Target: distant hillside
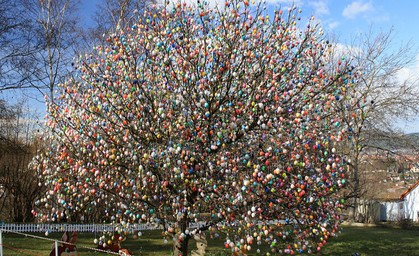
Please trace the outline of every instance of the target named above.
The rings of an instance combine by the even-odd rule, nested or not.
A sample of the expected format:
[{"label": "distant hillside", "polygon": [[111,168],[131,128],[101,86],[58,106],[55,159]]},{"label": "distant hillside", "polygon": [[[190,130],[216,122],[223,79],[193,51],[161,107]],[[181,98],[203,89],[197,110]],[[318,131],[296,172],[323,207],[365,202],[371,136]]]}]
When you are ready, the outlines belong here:
[{"label": "distant hillside", "polygon": [[409,133],[411,134],[406,134],[393,136],[389,137],[382,136],[378,136],[371,141],[370,145],[394,151],[395,150],[415,149],[419,149],[419,133]]},{"label": "distant hillside", "polygon": [[[419,133],[410,133],[403,136],[407,139],[403,140],[406,141],[409,148],[410,147],[419,148]],[[402,149],[404,145],[405,147],[406,145],[406,144],[402,144],[401,147]]]},{"label": "distant hillside", "polygon": [[408,140],[411,140],[415,145],[419,145],[419,132],[417,133],[413,133],[405,135],[410,139]]}]

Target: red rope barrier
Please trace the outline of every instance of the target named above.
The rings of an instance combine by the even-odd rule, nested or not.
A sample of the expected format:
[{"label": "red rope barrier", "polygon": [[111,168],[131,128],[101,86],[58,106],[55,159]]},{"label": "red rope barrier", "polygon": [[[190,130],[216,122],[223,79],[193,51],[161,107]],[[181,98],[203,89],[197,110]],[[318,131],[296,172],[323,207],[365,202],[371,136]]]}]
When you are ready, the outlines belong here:
[{"label": "red rope barrier", "polygon": [[14,250],[21,252],[22,252],[33,255],[41,256],[43,255],[38,254],[23,250],[9,246],[2,244],[0,244],[0,246],[1,246]]}]

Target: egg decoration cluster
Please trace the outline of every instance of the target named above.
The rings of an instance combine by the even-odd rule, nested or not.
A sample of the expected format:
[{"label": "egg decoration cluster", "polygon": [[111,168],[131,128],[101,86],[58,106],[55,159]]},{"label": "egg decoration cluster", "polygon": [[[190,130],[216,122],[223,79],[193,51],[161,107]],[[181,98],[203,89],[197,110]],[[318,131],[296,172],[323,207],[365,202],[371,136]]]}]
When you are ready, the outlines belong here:
[{"label": "egg decoration cluster", "polygon": [[155,6],[139,14],[138,23],[132,27],[120,29],[94,48],[91,53],[74,57],[72,75],[62,84],[56,98],[47,102],[46,124],[51,132],[49,150],[36,157],[41,181],[49,190],[37,203],[33,214],[43,221],[53,221],[63,215],[80,214],[98,206],[104,209],[104,218],[120,225],[119,233],[137,235],[130,227],[136,223],[155,224],[162,228],[165,239],[169,239],[169,234],[178,234],[175,239],[188,239],[201,232],[228,233],[224,246],[233,250],[255,250],[260,246],[268,246],[273,253],[317,252],[326,244],[327,239],[337,234],[342,202],[337,192],[345,183],[345,165],[347,160],[337,149],[340,141],[346,140],[350,123],[338,114],[342,99],[350,98],[361,72],[351,64],[350,58],[340,58],[338,64],[331,61],[332,43],[325,39],[322,30],[313,18],[301,26],[298,8],[273,11],[270,17],[263,2],[227,1],[223,5],[212,8],[205,3],[190,5],[184,3],[170,4],[164,7]]}]

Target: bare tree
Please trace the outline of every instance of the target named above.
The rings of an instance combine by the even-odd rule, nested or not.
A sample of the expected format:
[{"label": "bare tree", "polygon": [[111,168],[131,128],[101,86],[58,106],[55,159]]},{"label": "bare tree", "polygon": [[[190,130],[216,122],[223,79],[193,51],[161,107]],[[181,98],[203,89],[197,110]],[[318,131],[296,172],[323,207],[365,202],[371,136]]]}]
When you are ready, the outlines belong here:
[{"label": "bare tree", "polygon": [[26,222],[33,221],[35,217],[32,213],[35,201],[39,199],[39,195],[43,192],[42,186],[39,186],[36,177],[36,170],[27,166],[36,152],[36,147],[19,144],[1,144],[2,150],[7,146],[8,152],[3,152],[0,162],[0,180],[2,192],[0,199],[0,210],[3,216],[14,222]]},{"label": "bare tree", "polygon": [[31,212],[34,207],[35,202],[43,191],[43,185],[39,186],[36,176],[36,166],[28,166],[34,156],[40,148],[42,144],[40,141],[31,139],[34,132],[34,126],[30,121],[32,119],[27,119],[28,113],[21,107],[8,106],[5,104],[1,104],[1,113],[0,120],[2,129],[0,131],[0,212],[3,219],[15,222],[22,222],[33,221],[35,216]]},{"label": "bare tree", "polygon": [[0,129],[0,141],[3,141],[10,137],[10,126],[11,120],[15,118],[15,113],[7,104],[4,100],[0,100],[0,118],[1,122]]},{"label": "bare tree", "polygon": [[[55,85],[63,79],[67,73],[67,69],[70,65],[70,60],[69,56],[72,56],[72,48],[76,45],[80,31],[77,27],[78,19],[76,13],[79,2],[76,0],[19,0],[19,5],[24,11],[25,22],[27,29],[18,32],[18,36],[25,47],[14,54],[4,57],[8,60],[7,65],[10,74],[9,77],[13,75],[10,85],[1,87],[5,89],[33,88],[53,99],[54,89]],[[16,48],[18,41],[12,41],[11,45]],[[11,38],[9,35],[5,38]]]},{"label": "bare tree", "polygon": [[80,32],[77,26],[78,20],[76,14],[77,8],[80,3],[76,0],[43,0],[41,1],[29,2],[35,7],[31,10],[33,15],[38,15],[37,23],[39,31],[39,42],[43,47],[44,50],[33,56],[35,58],[34,63],[38,62],[37,67],[32,74],[38,79],[30,83],[35,87],[47,88],[49,97],[53,99],[54,87],[58,82],[62,82],[67,72],[71,59],[68,53],[72,52],[72,47],[76,44],[78,36]]},{"label": "bare tree", "polygon": [[33,34],[31,21],[26,14],[21,0],[14,1],[0,0],[0,45],[2,46],[0,50],[0,91],[15,89],[26,88],[25,82],[27,77],[18,74],[16,66],[21,59],[30,55],[38,50],[34,46],[32,38]]},{"label": "bare tree", "polygon": [[[351,46],[336,45],[334,50],[336,55],[351,55],[354,61],[363,70],[357,75],[355,80],[346,81],[356,88],[350,97],[344,97],[337,109],[342,115],[342,122],[351,124],[351,128],[343,132],[342,136],[349,139],[342,145],[341,150],[350,157],[349,168],[348,186],[346,197],[352,198],[351,203],[353,217],[356,218],[357,201],[366,191],[367,187],[361,177],[361,171],[362,159],[366,152],[373,150],[387,154],[394,154],[400,146],[414,148],[418,146],[411,143],[397,125],[402,121],[416,116],[419,112],[419,92],[418,81],[410,77],[400,78],[400,72],[414,61],[413,47],[410,43],[399,46],[395,45],[393,31],[375,34],[370,29],[369,33],[360,35]],[[340,61],[335,57],[336,62]]]},{"label": "bare tree", "polygon": [[117,31],[121,28],[126,28],[132,26],[138,19],[138,13],[151,4],[156,0],[147,0],[143,1],[133,0],[101,0],[97,7],[97,11],[93,17],[96,24],[94,28],[90,30],[90,33],[94,38],[102,40],[104,34],[107,35],[108,33]]}]

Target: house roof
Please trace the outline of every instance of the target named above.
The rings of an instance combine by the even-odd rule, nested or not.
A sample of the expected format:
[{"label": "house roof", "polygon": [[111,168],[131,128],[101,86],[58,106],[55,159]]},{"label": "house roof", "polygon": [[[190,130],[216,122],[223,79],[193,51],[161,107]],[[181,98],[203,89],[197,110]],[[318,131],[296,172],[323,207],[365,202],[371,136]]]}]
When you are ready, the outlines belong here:
[{"label": "house roof", "polygon": [[419,181],[417,181],[417,182],[412,185],[412,186],[408,188],[408,190],[403,193],[400,197],[399,199],[403,199],[413,190],[419,185]]}]

